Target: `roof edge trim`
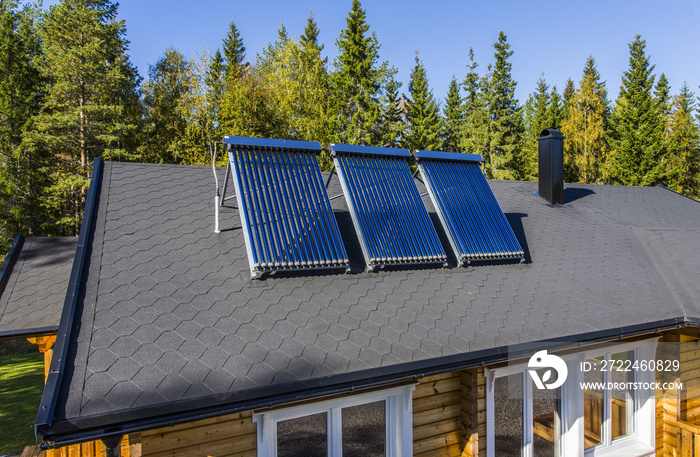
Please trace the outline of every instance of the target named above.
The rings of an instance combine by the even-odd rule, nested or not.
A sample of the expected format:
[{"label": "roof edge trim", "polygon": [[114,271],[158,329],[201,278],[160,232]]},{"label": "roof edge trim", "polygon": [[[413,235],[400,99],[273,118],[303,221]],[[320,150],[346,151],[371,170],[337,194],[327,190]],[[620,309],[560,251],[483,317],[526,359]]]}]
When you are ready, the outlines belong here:
[{"label": "roof edge trim", "polygon": [[2,296],[9,280],[11,274],[21,251],[25,237],[20,234],[16,234],[10,249],[0,270],[0,298]]},{"label": "roof edge trim", "polygon": [[654,187],[658,187],[668,191],[685,198],[697,203],[700,203],[700,200],[697,200],[689,196],[662,185],[658,184]]},{"label": "roof edge trim", "polygon": [[274,406],[336,394],[351,393],[360,389],[372,388],[414,380],[427,376],[503,362],[510,359],[524,357],[541,349],[560,350],[586,345],[632,337],[688,326],[700,327],[700,319],[687,320],[684,316],[641,324],[575,335],[494,348],[391,366],[285,384],[272,387],[268,386],[238,392],[157,405],[60,422],[49,428],[39,426],[37,431],[49,440],[41,446],[59,446],[93,440],[113,433],[131,433],[229,414]]},{"label": "roof edge trim", "polygon": [[44,426],[50,426],[53,422],[55,410],[61,386],[70,341],[74,327],[74,322],[76,311],[80,297],[81,287],[85,279],[94,230],[103,171],[104,166],[101,158],[95,157],[93,165],[91,181],[87,195],[75,254],[59,326],[51,364],[37,415],[35,427]]},{"label": "roof edge trim", "polygon": [[26,338],[54,335],[57,334],[58,326],[52,326],[50,327],[42,327],[26,329],[14,330],[9,330],[0,332],[0,341],[4,340]]}]

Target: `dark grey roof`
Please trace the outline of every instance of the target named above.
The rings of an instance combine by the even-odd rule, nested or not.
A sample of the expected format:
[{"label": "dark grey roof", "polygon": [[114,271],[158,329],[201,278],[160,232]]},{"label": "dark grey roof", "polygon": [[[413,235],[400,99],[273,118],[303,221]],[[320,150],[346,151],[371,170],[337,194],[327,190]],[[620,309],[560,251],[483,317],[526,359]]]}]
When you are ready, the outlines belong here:
[{"label": "dark grey roof", "polygon": [[60,319],[77,242],[77,237],[52,237],[48,238],[28,237],[24,239],[18,238],[18,250],[15,262],[9,265],[7,282],[4,291],[0,291],[0,337],[23,337],[39,334],[56,332]]},{"label": "dark grey roof", "polygon": [[[586,334],[678,321],[700,315],[700,291],[697,282],[700,216],[700,204],[661,188],[567,185],[565,206],[553,207],[534,195],[538,183],[495,181],[490,183],[526,254],[527,262],[477,265],[466,268],[413,268],[364,273],[361,253],[342,198],[332,201],[351,261],[352,272],[288,273],[251,281],[239,217],[231,202],[221,212],[221,234],[213,234],[213,178],[209,167],[105,163],[83,306],[77,314],[80,331],[69,340],[67,368],[48,382],[58,389],[55,412],[39,430],[56,438],[73,433],[71,429],[128,424],[132,418],[185,416],[208,404],[224,408],[258,399],[266,400],[312,387],[328,387],[338,383],[424,370],[513,345],[561,337],[573,340]],[[341,193],[334,178],[329,195]]]}]

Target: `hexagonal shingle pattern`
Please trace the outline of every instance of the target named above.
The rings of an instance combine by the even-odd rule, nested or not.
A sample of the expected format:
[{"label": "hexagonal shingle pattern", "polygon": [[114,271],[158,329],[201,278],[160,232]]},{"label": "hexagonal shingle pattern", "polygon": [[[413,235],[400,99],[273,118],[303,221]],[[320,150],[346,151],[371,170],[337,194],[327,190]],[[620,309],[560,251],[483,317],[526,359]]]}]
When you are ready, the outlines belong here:
[{"label": "hexagonal shingle pattern", "polygon": [[12,270],[6,287],[0,298],[0,333],[23,331],[30,332],[34,329],[49,328],[58,328],[77,244],[77,237],[26,237],[18,258]]},{"label": "hexagonal shingle pattern", "polygon": [[[81,333],[73,349],[75,366],[65,397],[66,418],[102,415],[135,408],[345,374],[526,342],[656,321],[685,314],[635,232],[637,228],[678,229],[700,227],[700,205],[662,189],[568,185],[565,207],[552,207],[533,195],[537,183],[491,182],[492,188],[526,252],[528,262],[469,266],[443,269],[421,268],[384,270],[364,274],[361,253],[342,199],[332,201],[351,262],[352,272],[287,273],[251,281],[239,218],[231,202],[221,210],[221,234],[213,234],[213,181],[209,167],[106,163],[85,301],[96,305],[83,309]],[[328,192],[332,196],[341,193],[335,179]],[[683,239],[698,249],[700,240]]]}]

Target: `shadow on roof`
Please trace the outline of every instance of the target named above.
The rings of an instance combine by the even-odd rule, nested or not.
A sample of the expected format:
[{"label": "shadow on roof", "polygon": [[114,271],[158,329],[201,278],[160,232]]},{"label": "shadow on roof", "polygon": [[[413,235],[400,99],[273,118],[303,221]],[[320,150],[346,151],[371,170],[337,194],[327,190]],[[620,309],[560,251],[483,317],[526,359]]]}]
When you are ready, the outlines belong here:
[{"label": "shadow on roof", "polygon": [[567,204],[595,193],[593,190],[584,188],[569,188],[564,188],[564,203]]}]

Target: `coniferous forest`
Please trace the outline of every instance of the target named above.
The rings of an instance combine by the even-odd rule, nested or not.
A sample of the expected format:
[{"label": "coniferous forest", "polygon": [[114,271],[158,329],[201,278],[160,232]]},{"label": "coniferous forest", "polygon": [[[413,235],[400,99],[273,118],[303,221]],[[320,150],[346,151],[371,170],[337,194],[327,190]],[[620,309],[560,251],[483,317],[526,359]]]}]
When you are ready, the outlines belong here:
[{"label": "coniferous forest", "polygon": [[[246,54],[245,40],[233,22],[223,31],[221,49],[194,57],[167,48],[143,78],[128,58],[126,24],[118,18],[117,4],[106,0],[64,0],[46,10],[8,0],[0,0],[0,253],[4,256],[15,233],[37,236],[78,234],[93,159],[183,164],[208,164],[214,144],[223,134],[397,147],[482,154],[485,174],[490,179],[537,180],[537,137],[544,128],[557,128],[565,134],[565,178],[567,182],[650,186],[660,184],[694,198],[700,198],[700,168],[698,100],[687,83],[673,91],[663,72],[659,73],[645,51],[646,41],[638,35],[629,45],[629,66],[622,76],[618,93],[609,94],[592,55],[582,65],[582,72],[559,89],[542,78],[523,104],[516,99],[510,59],[513,51],[505,33],[498,34],[490,58],[478,62],[471,49],[463,50],[469,61],[460,78],[453,78],[441,104],[429,85],[427,72],[418,53],[407,85],[396,79],[397,69],[379,57],[380,44],[359,0],[354,0],[342,31],[336,39],[337,59],[328,61],[312,14],[300,36],[290,36],[282,25],[267,47],[255,57]],[[330,169],[330,159],[320,156],[322,169]]]}]

